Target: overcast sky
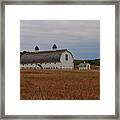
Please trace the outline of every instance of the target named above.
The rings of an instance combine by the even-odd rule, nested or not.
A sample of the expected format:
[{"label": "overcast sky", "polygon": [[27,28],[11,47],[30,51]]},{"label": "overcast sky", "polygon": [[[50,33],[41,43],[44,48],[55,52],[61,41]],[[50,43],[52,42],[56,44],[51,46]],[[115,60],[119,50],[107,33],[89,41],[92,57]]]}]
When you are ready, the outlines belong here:
[{"label": "overcast sky", "polygon": [[91,59],[100,58],[100,21],[96,20],[21,20],[20,23],[20,50],[22,51],[26,50],[27,51],[34,51],[34,48],[36,45],[39,46],[41,51],[46,50],[51,50],[52,45],[55,44],[58,46],[58,49],[62,49],[65,48],[72,52],[73,55],[75,59]]}]

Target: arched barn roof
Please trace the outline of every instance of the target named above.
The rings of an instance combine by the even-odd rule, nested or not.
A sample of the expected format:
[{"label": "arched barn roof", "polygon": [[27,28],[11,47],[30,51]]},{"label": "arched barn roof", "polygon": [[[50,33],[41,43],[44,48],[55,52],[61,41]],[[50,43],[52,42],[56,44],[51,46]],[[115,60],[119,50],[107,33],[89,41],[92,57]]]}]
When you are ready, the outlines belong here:
[{"label": "arched barn roof", "polygon": [[63,49],[63,50],[49,51],[42,51],[35,53],[37,52],[28,52],[24,54],[20,57],[20,63],[23,64],[38,63],[43,63],[47,62],[45,63],[50,62],[60,62],[60,58],[62,53],[66,51],[67,51],[67,49]]}]

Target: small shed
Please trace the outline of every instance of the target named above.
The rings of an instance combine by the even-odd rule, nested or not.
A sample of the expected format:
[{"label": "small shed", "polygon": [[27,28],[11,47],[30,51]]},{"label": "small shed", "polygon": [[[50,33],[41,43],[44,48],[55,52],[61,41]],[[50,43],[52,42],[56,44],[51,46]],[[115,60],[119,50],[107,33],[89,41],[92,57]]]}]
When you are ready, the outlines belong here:
[{"label": "small shed", "polygon": [[90,65],[91,64],[87,63],[83,62],[85,63],[80,63],[79,66],[79,70],[90,70]]}]

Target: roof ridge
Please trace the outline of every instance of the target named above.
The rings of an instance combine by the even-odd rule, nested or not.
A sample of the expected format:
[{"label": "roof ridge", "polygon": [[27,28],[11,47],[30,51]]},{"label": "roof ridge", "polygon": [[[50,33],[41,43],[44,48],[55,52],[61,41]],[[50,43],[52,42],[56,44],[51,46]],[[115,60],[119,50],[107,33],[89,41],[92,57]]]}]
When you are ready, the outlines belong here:
[{"label": "roof ridge", "polygon": [[35,52],[31,51],[32,52],[26,51],[25,55],[26,54],[32,54],[45,53],[49,53],[56,52],[67,51],[67,49],[60,49],[58,50],[53,50],[41,51],[36,52],[34,51]]}]

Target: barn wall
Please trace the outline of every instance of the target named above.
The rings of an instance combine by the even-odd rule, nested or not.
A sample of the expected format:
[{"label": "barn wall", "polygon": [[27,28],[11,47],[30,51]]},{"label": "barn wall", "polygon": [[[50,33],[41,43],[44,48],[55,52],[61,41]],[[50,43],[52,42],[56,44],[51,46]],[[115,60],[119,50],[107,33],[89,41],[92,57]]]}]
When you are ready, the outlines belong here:
[{"label": "barn wall", "polygon": [[[70,53],[66,51],[62,53],[60,60],[62,64],[62,68],[65,69],[63,68],[68,69],[66,68],[70,69],[73,69],[74,67],[74,62],[73,64],[74,59]],[[67,54],[68,56],[68,60],[65,59],[65,55]]]},{"label": "barn wall", "polygon": [[55,63],[43,63],[40,65],[44,68],[51,69],[60,69],[61,67],[61,63],[59,62]]},{"label": "barn wall", "polygon": [[21,64],[20,67],[23,68],[35,68],[36,66],[36,64],[23,64],[25,65]]},{"label": "barn wall", "polygon": [[[43,69],[60,69],[61,67],[61,63],[59,62],[55,63],[41,63],[43,64],[37,63],[41,65]],[[23,64],[25,65],[21,64],[20,67],[23,68],[27,69],[28,68],[33,68],[42,69],[36,64]]]}]

